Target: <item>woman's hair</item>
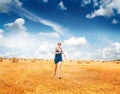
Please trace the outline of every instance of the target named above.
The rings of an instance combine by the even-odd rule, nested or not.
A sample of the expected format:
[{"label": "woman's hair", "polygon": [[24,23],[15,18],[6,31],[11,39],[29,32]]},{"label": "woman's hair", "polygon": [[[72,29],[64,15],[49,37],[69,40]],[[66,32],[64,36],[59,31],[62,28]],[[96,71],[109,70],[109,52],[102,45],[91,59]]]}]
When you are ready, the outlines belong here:
[{"label": "woman's hair", "polygon": [[61,42],[56,43],[59,45],[61,45]]}]

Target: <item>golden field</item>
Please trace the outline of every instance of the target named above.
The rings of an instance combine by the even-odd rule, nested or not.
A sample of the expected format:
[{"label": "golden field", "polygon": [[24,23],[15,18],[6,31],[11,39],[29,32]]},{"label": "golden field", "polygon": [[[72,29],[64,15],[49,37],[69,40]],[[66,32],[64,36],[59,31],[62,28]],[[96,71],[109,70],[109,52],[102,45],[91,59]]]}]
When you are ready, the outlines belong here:
[{"label": "golden field", "polygon": [[95,61],[91,60],[87,61],[80,60],[82,61],[64,61],[62,64],[62,79],[58,79],[57,75],[55,76],[53,76],[54,65],[52,60],[26,59],[13,60],[11,59],[4,59],[0,61],[0,94],[120,94],[120,62],[118,61]]}]

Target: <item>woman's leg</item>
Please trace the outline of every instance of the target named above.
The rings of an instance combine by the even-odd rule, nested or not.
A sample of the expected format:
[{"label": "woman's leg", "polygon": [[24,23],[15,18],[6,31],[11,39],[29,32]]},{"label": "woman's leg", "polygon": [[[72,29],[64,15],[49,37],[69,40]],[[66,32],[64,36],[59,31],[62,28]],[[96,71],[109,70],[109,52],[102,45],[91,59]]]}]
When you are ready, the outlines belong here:
[{"label": "woman's leg", "polygon": [[61,78],[61,62],[59,62],[58,65],[58,76],[60,80]]},{"label": "woman's leg", "polygon": [[58,64],[55,64],[54,73],[54,77],[56,75],[57,65]]}]

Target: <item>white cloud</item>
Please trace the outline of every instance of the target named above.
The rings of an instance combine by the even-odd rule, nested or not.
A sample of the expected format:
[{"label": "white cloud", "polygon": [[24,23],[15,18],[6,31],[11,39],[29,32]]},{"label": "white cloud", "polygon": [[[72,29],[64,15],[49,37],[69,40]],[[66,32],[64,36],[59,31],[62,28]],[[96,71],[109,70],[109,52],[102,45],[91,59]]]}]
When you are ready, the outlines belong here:
[{"label": "white cloud", "polygon": [[[64,28],[60,25],[54,22],[43,19],[35,15],[23,8],[19,6],[17,6],[13,4],[12,3],[12,7],[9,7],[10,10],[18,14],[23,17],[25,17],[33,21],[38,22],[47,26],[51,27],[56,32],[49,32],[45,33],[43,32],[39,34],[39,36],[37,35],[34,36],[33,34],[32,36],[30,35],[26,36],[26,34],[29,34],[25,31],[27,31],[27,28],[23,25],[25,24],[25,20],[23,18],[19,18],[14,21],[14,22],[3,25],[6,26],[10,32],[9,34],[8,32],[6,36],[4,36],[4,41],[3,39],[0,43],[0,47],[4,47],[2,48],[7,49],[7,54],[6,52],[5,56],[15,56],[20,57],[21,55],[26,57],[27,56],[29,57],[31,55],[32,58],[33,56],[33,55],[36,57],[49,57],[47,58],[52,57],[53,59],[53,55],[52,51],[50,51],[52,49],[54,51],[54,46],[49,46],[53,43],[50,43],[51,41],[52,39],[54,43],[52,44],[56,44],[55,41],[59,40],[57,39],[58,40],[54,40],[54,38],[59,38],[61,33],[62,35],[66,30],[66,28]],[[49,50],[49,51],[48,50],[44,49],[41,48],[46,48],[46,46]],[[38,49],[35,53],[35,55],[33,53],[36,49]],[[42,36],[42,40],[40,36],[40,34],[41,36],[41,34],[45,36]],[[17,51],[22,52],[19,54],[15,52],[19,52]],[[44,41],[47,41],[48,43],[44,43]],[[16,53],[11,53],[11,51],[14,52]],[[28,55],[24,53],[28,53],[29,55]],[[49,52],[44,52],[47,51]],[[39,46],[40,44],[40,48]],[[53,48],[50,48],[52,47],[53,47]]]},{"label": "white cloud", "polygon": [[[25,21],[23,18],[19,18],[14,21],[14,22],[6,24],[4,25],[9,28],[8,29],[9,33],[6,34],[2,40],[0,40],[0,46],[1,50],[2,48],[7,52],[3,52],[5,53],[1,55],[7,57],[14,57],[12,56],[21,57],[37,57],[44,58],[42,57],[49,58],[53,58],[53,53],[54,49],[53,44],[55,45],[56,44],[55,41],[56,41],[55,38],[58,38],[57,41],[59,38],[60,37],[59,34],[56,32],[48,32],[46,33],[42,32],[35,35],[31,34],[28,34],[26,31],[27,30],[25,26],[24,27]],[[1,36],[4,31],[0,29],[0,34]],[[37,51],[35,50],[38,49]],[[25,33],[25,36],[24,34]],[[26,34],[27,33],[27,36]]]},{"label": "white cloud", "polygon": [[114,15],[113,10],[112,11],[111,7],[104,8],[102,5],[99,9],[94,11],[94,13],[88,14],[85,16],[88,18],[93,18],[97,16],[105,16],[109,17],[113,15]]},{"label": "white cloud", "polygon": [[32,38],[29,36],[24,37],[22,36],[17,36],[13,34],[14,35],[9,35],[5,37],[4,38],[3,42],[2,43],[4,44],[2,44],[5,48],[9,49],[12,49],[13,51],[13,49],[25,51],[31,51],[29,50],[35,49],[36,43],[36,41]]},{"label": "white cloud", "polygon": [[115,15],[114,9],[116,9],[119,15],[120,13],[120,8],[119,3],[120,5],[120,0],[111,0],[113,1],[109,0],[102,0],[100,4],[100,5],[99,9],[95,10],[93,13],[89,14],[86,15],[87,18],[93,18],[97,16],[102,16],[109,17]]},{"label": "white cloud", "polygon": [[51,32],[43,33],[45,32],[40,32],[39,35],[41,36],[54,38],[60,38],[60,37],[59,33],[55,32]]},{"label": "white cloud", "polygon": [[0,29],[0,33],[1,35],[4,31],[5,30]]},{"label": "white cloud", "polygon": [[[0,47],[3,47],[3,49],[7,49],[7,52],[3,54],[2,55],[2,56],[9,57],[14,57],[12,56],[20,57],[24,57],[31,58],[29,57],[46,58],[54,58],[54,49],[56,45],[57,38],[56,42],[54,37],[49,37],[48,33],[45,34],[45,36],[43,32],[44,37],[43,35],[41,39],[39,33],[36,37],[36,34],[34,37],[30,35],[25,37],[19,36],[19,37],[14,34],[10,36],[9,34],[2,39],[2,41],[0,41]],[[75,38],[77,37],[73,37],[66,39],[67,38],[63,39],[62,47],[63,45],[63,50],[67,56],[67,59],[119,59],[120,57],[120,42],[111,43],[110,45],[106,44],[108,46],[106,47],[98,47],[97,45],[91,44],[89,42],[85,37],[81,37]],[[1,30],[0,31],[2,33],[5,31]],[[47,39],[44,39],[42,38],[46,38]],[[20,22],[22,23],[21,20]],[[18,20],[17,22],[19,22]]]},{"label": "white cloud", "polygon": [[116,42],[114,43],[109,47],[104,48],[100,49],[97,50],[98,56],[102,58],[100,59],[109,59],[107,60],[112,59],[120,59],[120,42]]},{"label": "white cloud", "polygon": [[65,31],[66,33],[66,28],[63,27],[63,26],[51,21],[44,19],[41,18],[36,15],[35,15],[23,8],[18,6],[14,6],[16,7],[14,8],[11,7],[11,11],[12,11],[23,17],[26,17],[28,19],[39,23],[50,27],[56,32],[60,34],[64,34]]},{"label": "white cloud", "polygon": [[[67,29],[63,27],[63,26],[51,21],[49,21],[45,19],[43,19],[33,14],[20,6],[22,6],[22,3],[18,0],[13,0],[15,1],[11,0],[6,0],[5,1],[3,0],[1,1],[3,5],[4,5],[5,2],[5,5],[6,5],[8,1],[9,1],[10,4],[8,5],[10,6],[3,6],[5,7],[1,9],[9,9],[9,11],[7,10],[6,12],[12,11],[23,17],[27,17],[26,18],[36,22],[38,22],[45,25],[50,27],[53,28],[54,31],[60,34],[63,34],[66,30]],[[1,10],[0,12],[2,12]]]},{"label": "white cloud", "polygon": [[18,53],[16,52],[6,52],[4,55],[4,57],[11,57],[9,56],[13,57]]},{"label": "white cloud", "polygon": [[89,45],[88,41],[85,37],[81,37],[75,38],[77,37],[71,37],[71,38],[64,40],[63,45],[63,49],[66,54],[67,54],[67,58],[70,59],[89,59],[90,57],[88,55],[88,45]]},{"label": "white cloud", "polygon": [[41,45],[40,45],[39,49],[39,53],[46,54],[44,53],[49,53],[52,46],[50,43],[46,42],[45,42]]},{"label": "white cloud", "polygon": [[6,24],[5,25],[8,29],[9,33],[5,35],[3,40],[2,40],[0,45],[3,46],[7,48],[13,48],[23,50],[27,50],[28,48],[28,50],[33,47],[35,46],[33,44],[32,46],[32,41],[34,44],[34,39],[32,39],[30,35],[25,31],[27,30],[25,26],[24,27],[25,20],[23,18],[19,18],[14,21],[14,22]]},{"label": "white cloud", "polygon": [[10,23],[3,25],[6,26],[12,33],[13,34],[18,34],[20,36],[28,36],[28,33],[25,31],[27,30],[25,26],[24,25],[25,22],[23,18],[19,18],[15,20],[15,22]]},{"label": "white cloud", "polygon": [[[88,52],[85,50],[87,46],[83,43],[80,43],[79,45],[79,43],[75,45],[66,45],[65,42],[67,40],[64,40],[62,44],[63,44],[62,47],[62,48],[64,52],[67,56],[66,60],[67,59],[86,59],[91,58],[87,55],[89,54],[85,52]],[[42,42],[39,48],[37,48],[39,49],[35,51],[35,57],[44,58],[54,58],[54,51],[56,44],[56,42],[49,41],[51,42],[46,41],[44,42]],[[83,40],[82,37],[80,42],[84,40],[84,38]],[[65,59],[64,56],[63,59]]]},{"label": "white cloud", "polygon": [[34,40],[30,40],[33,38],[27,37],[17,36],[13,34],[14,35],[9,35],[3,38],[5,39],[1,41],[3,42],[0,44],[1,47],[1,45],[5,48],[13,50],[13,49],[18,50],[22,51],[20,50],[25,51],[27,51],[33,48],[34,47],[33,42],[34,44]]},{"label": "white cloud", "polygon": [[60,6],[61,9],[63,10],[67,10],[67,8],[64,4],[63,1],[59,1],[61,2],[57,5]]},{"label": "white cloud", "polygon": [[113,42],[113,48],[114,46],[116,50],[120,51],[120,42],[115,42],[114,44]]},{"label": "white cloud", "polygon": [[112,22],[113,24],[117,24],[119,22],[115,19],[113,19]]},{"label": "white cloud", "polygon": [[10,52],[10,50],[1,55],[8,58],[14,57],[21,58],[32,58],[34,57],[30,54],[26,52],[25,54],[23,51],[15,51],[11,50]]},{"label": "white cloud", "polygon": [[8,8],[7,4],[8,4],[12,1],[10,0],[0,0],[0,12],[7,13],[9,9]]},{"label": "white cloud", "polygon": [[43,0],[44,3],[47,3],[49,1],[47,0]]},{"label": "white cloud", "polygon": [[83,5],[80,6],[84,7],[86,5],[91,3],[91,0],[84,0],[80,3]]},{"label": "white cloud", "polygon": [[53,28],[53,31],[54,29],[57,33],[61,34],[65,33],[63,32],[66,31],[66,29],[62,27],[62,26],[58,24],[47,20],[41,19],[39,19],[39,22],[45,25],[49,26]]},{"label": "white cloud", "polygon": [[81,38],[83,37],[77,38],[74,37],[69,39],[66,42],[66,40],[62,43],[64,44],[63,47],[64,50],[67,55],[67,58],[70,59],[95,59],[104,60],[108,60],[119,59],[120,57],[120,42],[112,42],[114,41],[108,42],[104,42],[107,44],[103,46],[104,43],[103,42],[101,46],[99,45],[97,45],[89,43],[88,39],[87,41],[85,37]]},{"label": "white cloud", "polygon": [[95,7],[99,5],[97,0],[93,0],[94,7]]},{"label": "white cloud", "polygon": [[80,37],[78,38],[73,37],[69,39],[64,41],[64,44],[68,46],[79,46],[86,45],[87,41],[88,40],[84,37]]},{"label": "white cloud", "polygon": [[38,49],[38,51],[37,49],[34,55],[35,57],[42,58],[49,58],[47,59],[53,58],[54,52],[54,45],[51,43],[49,43],[45,41],[45,42],[42,43]]},{"label": "white cloud", "polygon": [[16,5],[21,6],[22,6],[22,3],[18,0],[0,0],[0,12],[4,13],[8,13],[9,11],[9,3],[10,5],[13,1]]},{"label": "white cloud", "polygon": [[3,37],[4,30],[0,29],[0,41]]},{"label": "white cloud", "polygon": [[16,23],[22,26],[25,22],[23,18],[19,18],[15,20],[15,24]]},{"label": "white cloud", "polygon": [[10,0],[12,1],[17,4],[17,5],[21,7],[23,4],[24,3],[20,2],[20,0]]},{"label": "white cloud", "polygon": [[42,44],[41,38],[40,37],[38,38],[36,34],[36,36],[32,35],[26,36],[19,36],[19,34],[14,34],[10,33],[9,35],[9,33],[5,36],[4,37],[0,42],[0,46],[1,50],[3,48],[5,52],[4,52],[3,56],[11,57],[13,56],[20,57],[24,57],[22,56],[27,57],[33,57],[34,52],[37,48],[38,50],[39,45]]}]

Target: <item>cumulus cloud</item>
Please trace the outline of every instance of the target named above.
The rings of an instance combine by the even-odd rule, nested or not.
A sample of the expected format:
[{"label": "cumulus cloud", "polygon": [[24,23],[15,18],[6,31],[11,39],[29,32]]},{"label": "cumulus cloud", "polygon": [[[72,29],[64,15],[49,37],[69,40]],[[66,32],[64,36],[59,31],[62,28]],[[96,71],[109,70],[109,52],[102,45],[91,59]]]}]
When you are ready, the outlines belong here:
[{"label": "cumulus cloud", "polygon": [[35,51],[34,56],[40,58],[49,58],[47,59],[53,58],[54,52],[54,45],[51,43],[49,43],[45,41],[46,42],[44,42],[39,46],[38,50]]},{"label": "cumulus cloud", "polygon": [[88,50],[87,51],[88,47],[88,45],[87,47],[88,43],[88,41],[85,37],[81,37],[75,38],[77,37],[71,37],[71,38],[64,40],[63,44],[64,46],[65,53],[67,54],[67,58],[72,59],[89,59],[88,54],[87,56]]},{"label": "cumulus cloud", "polygon": [[48,53],[49,53],[52,47],[53,47],[50,43],[46,42],[45,42],[41,45],[40,44],[39,51],[39,52],[43,54]]},{"label": "cumulus cloud", "polygon": [[108,46],[103,46],[103,45],[98,47],[98,45],[92,44],[84,37],[77,38],[73,37],[74,38],[70,38],[66,40],[63,42],[64,46],[63,45],[64,50],[67,55],[68,58],[71,59],[90,59],[109,60],[119,59],[120,57],[120,42],[111,42],[111,44],[107,43],[106,45]]},{"label": "cumulus cloud", "polygon": [[[3,37],[5,38],[1,41],[0,42],[0,48],[5,50],[5,52],[1,54],[3,55],[1,56],[10,57],[24,57],[28,58],[35,57],[43,58],[43,57],[48,58],[50,58],[48,57],[53,58],[52,54],[53,56],[52,50],[54,50],[53,46],[52,47],[52,43],[53,41],[51,41],[52,37],[51,39],[48,39],[48,36],[47,39],[43,40],[44,39],[39,36],[35,35],[30,35],[25,37],[19,36],[14,35],[16,34],[10,35],[9,34]],[[52,42],[48,42],[50,41]],[[45,41],[47,42],[44,42]],[[54,44],[56,43],[53,43]]]},{"label": "cumulus cloud", "polygon": [[28,36],[28,33],[25,31],[27,30],[25,26],[24,27],[25,22],[23,18],[19,18],[15,20],[15,22],[5,24],[4,26],[6,26],[11,32],[12,30],[12,34],[17,34],[21,36]]},{"label": "cumulus cloud", "polygon": [[109,7],[105,8],[102,6],[101,5],[99,9],[94,11],[94,13],[88,14],[87,13],[86,18],[93,18],[97,16],[105,16],[109,17],[113,15],[114,15],[113,10],[112,11],[111,7],[107,6]]},{"label": "cumulus cloud", "polygon": [[[25,24],[25,20],[23,18],[19,18],[17,19],[13,22],[5,24],[5,27],[7,27],[9,32],[9,33],[6,34],[2,40],[0,40],[0,48],[5,50],[4,54],[2,54],[2,56],[9,57],[14,57],[12,56],[21,57],[37,57],[44,58],[42,57],[49,58],[53,58],[53,52],[54,50],[53,43],[55,47],[56,42],[55,44],[55,38],[59,38],[59,34],[56,32],[49,32],[45,33],[43,32],[39,33],[36,35],[32,35],[29,33],[28,35],[27,31],[26,33],[27,29],[24,24]],[[3,35],[3,31],[4,32],[1,28],[0,30],[0,35]],[[37,52],[36,50],[37,48]]]},{"label": "cumulus cloud", "polygon": [[36,42],[33,38],[29,37],[27,37],[15,36],[14,34],[12,35],[9,36],[9,35],[5,37],[4,38],[1,43],[0,46],[3,46],[5,50],[6,49],[10,49],[8,51],[11,49],[12,50],[16,50],[25,52],[23,51],[27,52],[25,51],[31,51],[29,50],[35,49],[36,43]]},{"label": "cumulus cloud", "polygon": [[113,19],[112,22],[112,24],[117,24],[119,22],[115,19]]},{"label": "cumulus cloud", "polygon": [[[7,35],[3,37],[5,38],[1,41],[0,46],[2,46],[6,48],[13,48],[21,50],[28,50],[33,47],[34,49],[34,45],[31,43],[35,43],[33,38],[31,38],[31,36],[25,31],[27,30],[25,26],[24,27],[25,21],[23,18],[19,18],[14,21],[14,22],[6,24],[5,25],[8,29],[9,33],[5,34]],[[4,31],[0,30],[1,33]]]},{"label": "cumulus cloud", "polygon": [[109,59],[107,60],[112,59],[110,60],[116,59],[120,59],[120,42],[116,42],[114,43],[109,47],[104,48],[100,49],[97,50],[97,53],[100,58],[101,56],[101,59]]},{"label": "cumulus cloud", "polygon": [[79,46],[86,45],[87,41],[88,40],[84,37],[80,37],[78,38],[73,37],[69,39],[64,41],[64,44],[68,46]]},{"label": "cumulus cloud", "polygon": [[22,37],[24,36],[17,36],[13,34],[14,35],[7,35],[6,38],[5,36],[3,41],[2,39],[2,44],[0,44],[1,45],[5,47],[3,48],[14,50],[25,51],[29,51],[36,48],[34,47],[38,44],[35,42],[39,42],[34,40],[36,39],[34,39],[30,36]]},{"label": "cumulus cloud", "polygon": [[120,1],[118,0],[111,0],[113,1],[109,0],[101,0],[100,4],[99,9],[95,10],[93,13],[89,14],[86,15],[87,18],[93,18],[97,16],[102,16],[109,17],[115,15],[115,11],[113,10],[117,10],[117,13],[120,14],[120,5],[119,7]]},{"label": "cumulus cloud", "polygon": [[59,1],[61,2],[57,5],[63,10],[67,10],[67,8],[64,4],[63,1]]}]

